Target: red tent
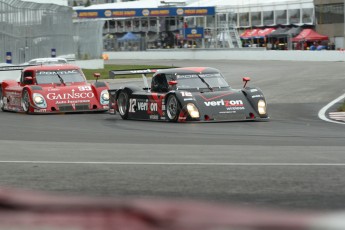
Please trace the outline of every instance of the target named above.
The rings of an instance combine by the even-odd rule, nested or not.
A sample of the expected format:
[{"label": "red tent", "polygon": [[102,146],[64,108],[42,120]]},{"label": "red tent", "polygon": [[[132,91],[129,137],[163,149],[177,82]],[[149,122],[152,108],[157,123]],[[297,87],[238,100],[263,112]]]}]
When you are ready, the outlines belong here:
[{"label": "red tent", "polygon": [[323,35],[319,34],[315,31],[311,29],[305,29],[301,31],[299,35],[298,35],[292,39],[292,42],[307,41],[314,41],[323,40],[327,40],[329,39],[328,36]]},{"label": "red tent", "polygon": [[267,28],[265,29],[251,29],[253,30],[248,29],[245,31],[240,35],[241,39],[246,39],[259,38],[263,38],[274,31],[276,30],[273,28]]},{"label": "red tent", "polygon": [[267,36],[269,34],[276,30],[275,28],[267,28],[259,30],[255,36],[257,38],[263,38]]},{"label": "red tent", "polygon": [[249,29],[245,31],[240,35],[241,39],[251,39],[251,38],[256,36],[259,30],[260,29],[253,29],[251,30]]}]

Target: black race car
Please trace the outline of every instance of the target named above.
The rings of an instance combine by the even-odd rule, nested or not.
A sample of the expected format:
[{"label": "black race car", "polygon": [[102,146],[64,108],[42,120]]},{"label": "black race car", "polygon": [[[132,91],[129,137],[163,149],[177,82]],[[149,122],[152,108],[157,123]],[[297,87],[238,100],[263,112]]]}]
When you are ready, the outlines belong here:
[{"label": "black race car", "polygon": [[[119,89],[113,89],[109,90],[110,97],[109,104],[110,114],[116,114],[117,111],[123,119],[144,120],[159,120],[176,122],[197,121],[206,122],[250,120],[267,120],[268,116],[265,97],[259,88],[246,86],[250,78],[243,78],[244,86],[242,89],[234,89],[229,86],[222,75],[219,70],[208,67],[187,67],[183,68],[132,70],[110,71],[110,78],[114,78],[118,75],[137,74],[142,74],[144,79],[145,88],[141,88],[134,86],[126,86]],[[151,87],[148,86],[146,76],[149,73],[154,73],[151,82]]]}]

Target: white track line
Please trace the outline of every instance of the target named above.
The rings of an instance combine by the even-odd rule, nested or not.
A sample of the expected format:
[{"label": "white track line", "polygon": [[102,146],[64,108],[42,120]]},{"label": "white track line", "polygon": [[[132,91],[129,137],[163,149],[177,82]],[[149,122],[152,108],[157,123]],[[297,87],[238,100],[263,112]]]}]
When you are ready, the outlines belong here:
[{"label": "white track line", "polygon": [[345,166],[345,163],[201,163],[193,162],[189,163],[179,162],[83,162],[77,161],[73,162],[65,161],[0,161],[0,163],[21,164],[79,164],[110,165],[182,165],[191,166],[195,165],[206,166]]},{"label": "white track line", "polygon": [[327,118],[325,114],[326,114],[327,110],[335,104],[339,102],[339,101],[344,99],[345,98],[345,94],[344,94],[339,97],[335,99],[328,104],[319,111],[318,116],[321,119],[325,121],[339,124],[345,124],[344,122],[340,122],[331,120]]}]

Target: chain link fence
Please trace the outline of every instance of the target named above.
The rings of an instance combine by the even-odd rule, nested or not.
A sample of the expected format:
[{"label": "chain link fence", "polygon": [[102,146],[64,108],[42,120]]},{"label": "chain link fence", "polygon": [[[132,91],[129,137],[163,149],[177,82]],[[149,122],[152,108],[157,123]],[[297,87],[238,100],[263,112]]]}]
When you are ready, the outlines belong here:
[{"label": "chain link fence", "polygon": [[23,63],[35,58],[45,57],[71,55],[77,55],[77,58],[83,59],[100,58],[103,46],[102,35],[99,31],[103,26],[103,22],[79,22],[73,23],[72,17],[73,11],[71,7],[64,6],[53,4],[42,4],[17,0],[0,0],[0,63],[5,63],[7,59],[11,59],[13,64],[18,64]]},{"label": "chain link fence", "polygon": [[102,33],[105,21],[101,20],[75,20],[74,25],[75,34],[74,38],[76,46],[76,58],[80,60],[97,59],[101,57],[103,50],[103,42]]}]

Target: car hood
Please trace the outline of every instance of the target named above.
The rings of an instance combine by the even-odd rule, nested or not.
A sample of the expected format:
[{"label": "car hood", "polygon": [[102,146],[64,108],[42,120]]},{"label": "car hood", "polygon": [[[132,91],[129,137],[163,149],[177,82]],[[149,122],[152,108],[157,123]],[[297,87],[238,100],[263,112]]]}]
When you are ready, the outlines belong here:
[{"label": "car hood", "polygon": [[202,117],[207,116],[213,119],[235,120],[241,120],[249,117],[251,113],[257,114],[253,107],[251,103],[244,94],[241,90],[232,90],[226,91],[206,92],[202,93],[198,92],[192,93],[194,100],[194,102],[197,106]]}]

